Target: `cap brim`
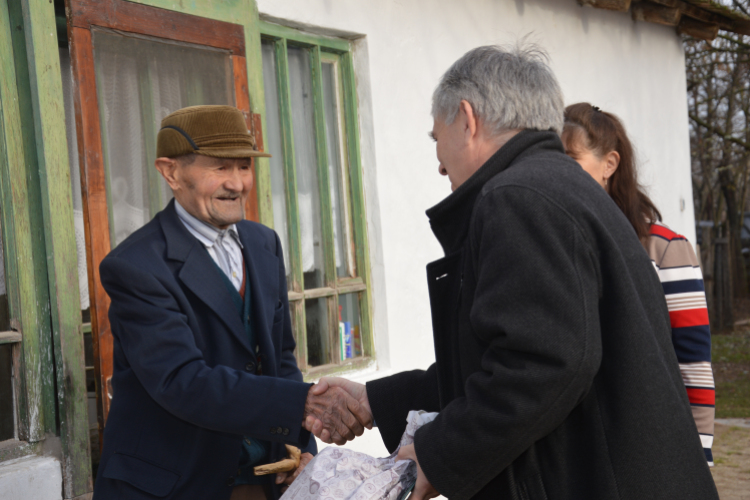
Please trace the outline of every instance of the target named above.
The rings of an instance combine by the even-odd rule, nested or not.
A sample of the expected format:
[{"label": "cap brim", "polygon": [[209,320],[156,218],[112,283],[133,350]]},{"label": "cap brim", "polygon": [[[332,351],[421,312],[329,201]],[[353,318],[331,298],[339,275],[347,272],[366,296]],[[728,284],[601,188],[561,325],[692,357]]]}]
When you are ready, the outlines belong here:
[{"label": "cap brim", "polygon": [[193,153],[217,158],[245,158],[264,157],[271,158],[271,154],[249,148],[201,148]]}]

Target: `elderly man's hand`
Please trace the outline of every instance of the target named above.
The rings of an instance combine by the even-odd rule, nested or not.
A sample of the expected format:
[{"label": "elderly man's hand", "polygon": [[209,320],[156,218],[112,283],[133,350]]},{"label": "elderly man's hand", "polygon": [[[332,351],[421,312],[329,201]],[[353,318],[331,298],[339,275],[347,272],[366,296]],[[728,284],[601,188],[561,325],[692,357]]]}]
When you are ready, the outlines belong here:
[{"label": "elderly man's hand", "polygon": [[313,459],[313,455],[309,453],[301,453],[299,466],[295,470],[287,472],[281,472],[276,474],[276,478],[275,480],[276,484],[286,484],[281,489],[282,494],[292,483],[304,469],[309,462]]},{"label": "elderly man's hand", "polygon": [[[367,421],[359,420],[368,429],[372,428],[373,420],[365,385],[350,381],[342,378],[330,377],[323,377],[316,385],[311,388],[310,393],[321,395],[334,388],[338,388],[342,389],[357,401],[360,407],[363,408],[367,415]],[[317,418],[314,415],[306,416],[305,426],[307,430],[311,432],[323,442],[329,443],[344,444],[336,441],[335,437],[321,419]]]},{"label": "elderly man's hand", "polygon": [[[326,442],[342,445],[358,436],[362,435],[365,427],[369,429],[372,425],[372,415],[369,409],[369,405],[365,406],[348,392],[341,387],[318,384],[310,389],[306,402],[303,425],[309,430]],[[322,438],[324,431],[326,439]]]},{"label": "elderly man's hand", "polygon": [[412,444],[400,448],[399,452],[396,458],[397,461],[404,460],[412,460],[416,463],[418,472],[416,484],[409,498],[411,500],[427,500],[439,496],[440,494],[430,483],[426,477],[417,459],[414,445]]}]

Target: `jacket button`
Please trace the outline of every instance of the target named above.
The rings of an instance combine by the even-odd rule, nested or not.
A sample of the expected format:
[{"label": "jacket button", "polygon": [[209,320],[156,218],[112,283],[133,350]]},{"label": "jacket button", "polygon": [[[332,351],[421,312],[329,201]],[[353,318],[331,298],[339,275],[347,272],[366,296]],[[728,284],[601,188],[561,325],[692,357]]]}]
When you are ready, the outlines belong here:
[{"label": "jacket button", "polygon": [[255,370],[255,363],[251,361],[251,362],[248,363],[245,368],[247,372],[254,372]]},{"label": "jacket button", "polygon": [[281,427],[277,427],[276,432],[278,434],[283,434],[283,429]]},{"label": "jacket button", "polygon": [[235,480],[234,476],[230,476],[226,481],[226,486],[230,487],[234,485],[234,480]]},{"label": "jacket button", "polygon": [[288,436],[289,434],[289,430],[288,428],[284,428],[283,430],[283,434],[284,436]]},{"label": "jacket button", "polygon": [[276,428],[272,428],[274,427],[270,428],[270,432],[271,434],[275,434],[276,432]]}]

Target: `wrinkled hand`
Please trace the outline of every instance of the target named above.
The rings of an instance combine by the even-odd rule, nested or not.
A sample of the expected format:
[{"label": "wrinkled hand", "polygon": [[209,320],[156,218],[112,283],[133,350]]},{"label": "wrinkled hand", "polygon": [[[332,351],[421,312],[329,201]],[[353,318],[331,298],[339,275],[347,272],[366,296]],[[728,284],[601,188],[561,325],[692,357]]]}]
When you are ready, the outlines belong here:
[{"label": "wrinkled hand", "polygon": [[285,492],[292,483],[299,475],[304,469],[309,462],[313,459],[313,455],[309,453],[303,453],[300,457],[300,461],[299,465],[295,470],[286,472],[277,473],[275,481],[277,485],[282,483],[286,485],[281,488],[281,493]]},{"label": "wrinkled hand", "polygon": [[314,433],[317,437],[321,437],[322,433],[326,431],[327,442],[342,445],[358,436],[362,435],[365,427],[372,428],[372,416],[368,405],[364,406],[354,397],[341,387],[317,384],[309,390],[305,408],[303,424],[307,430]]},{"label": "wrinkled hand", "polygon": [[413,460],[417,466],[417,478],[415,486],[408,500],[427,500],[439,496],[440,494],[429,482],[424,473],[417,459],[414,445],[412,444],[400,448],[399,452],[396,458],[397,461],[404,460]]},{"label": "wrinkled hand", "polygon": [[[371,429],[373,420],[372,413],[366,391],[366,385],[358,383],[341,378],[331,377],[323,377],[316,385],[311,388],[310,393],[321,395],[335,388],[343,389],[347,393],[354,398],[367,415],[367,421],[359,420],[367,429]],[[333,442],[337,444],[344,444],[339,443],[321,419],[317,418],[314,415],[306,416],[305,425],[306,429],[311,432],[322,441],[329,444]]]}]

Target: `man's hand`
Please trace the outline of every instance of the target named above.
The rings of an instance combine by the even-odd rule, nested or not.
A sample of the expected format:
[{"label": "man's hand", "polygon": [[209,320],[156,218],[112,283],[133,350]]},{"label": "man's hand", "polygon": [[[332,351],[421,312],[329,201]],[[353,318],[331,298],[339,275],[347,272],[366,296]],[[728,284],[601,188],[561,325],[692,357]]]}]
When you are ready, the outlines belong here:
[{"label": "man's hand", "polygon": [[[343,389],[347,393],[356,400],[359,405],[366,413],[367,417],[366,421],[357,418],[367,429],[371,429],[373,420],[365,385],[354,382],[342,378],[326,377],[320,380],[316,385],[311,388],[310,393],[316,395],[322,395],[328,391],[337,388]],[[307,430],[311,432],[323,442],[328,443],[334,442],[337,444],[344,444],[336,441],[335,437],[323,422],[313,414],[306,417],[305,426]]]},{"label": "man's hand", "polygon": [[293,471],[277,473],[275,482],[278,484],[286,484],[281,488],[281,492],[284,493],[292,483],[299,475],[304,469],[309,462],[313,459],[313,455],[309,453],[303,453],[300,457],[300,462],[298,467]]},{"label": "man's hand", "polygon": [[[358,436],[362,435],[365,427],[372,428],[372,415],[369,409],[369,403],[366,407],[341,387],[326,384],[324,388],[318,384],[309,390],[305,408],[303,425],[310,431],[328,443],[342,445]],[[320,437],[324,431],[327,440]],[[317,429],[319,433],[315,433],[313,429]]]},{"label": "man's hand", "polygon": [[400,448],[399,452],[396,458],[397,461],[404,460],[413,460],[417,466],[417,478],[415,486],[408,500],[427,500],[439,496],[440,494],[429,482],[421,468],[417,458],[414,445],[412,444]]}]

